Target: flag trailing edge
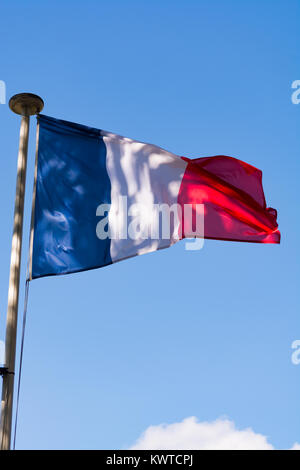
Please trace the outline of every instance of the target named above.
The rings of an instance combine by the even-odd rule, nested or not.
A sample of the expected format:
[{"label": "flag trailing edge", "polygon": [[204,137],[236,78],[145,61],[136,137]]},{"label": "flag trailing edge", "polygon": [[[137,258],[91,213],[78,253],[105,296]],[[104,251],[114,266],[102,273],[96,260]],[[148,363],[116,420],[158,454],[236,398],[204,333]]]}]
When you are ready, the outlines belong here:
[{"label": "flag trailing edge", "polygon": [[[267,208],[262,183],[262,172],[255,167],[233,157],[219,156],[191,159],[178,156],[151,144],[144,143],[101,130],[57,119],[39,114],[39,138],[33,222],[33,238],[29,278],[33,279],[45,276],[71,273],[105,266],[130,257],[168,247],[182,238],[196,237],[235,241],[266,243],[280,243],[280,234],[278,230],[276,209]],[[161,219],[155,221],[155,237],[148,236],[153,230],[153,208],[161,205],[175,209],[167,236],[162,236],[159,226]],[[143,224],[146,231],[136,231],[134,236],[128,236],[129,223],[138,205],[143,207],[139,222]],[[200,206],[203,223],[195,232],[195,219]],[[186,206],[192,207],[188,217],[184,214]]]}]

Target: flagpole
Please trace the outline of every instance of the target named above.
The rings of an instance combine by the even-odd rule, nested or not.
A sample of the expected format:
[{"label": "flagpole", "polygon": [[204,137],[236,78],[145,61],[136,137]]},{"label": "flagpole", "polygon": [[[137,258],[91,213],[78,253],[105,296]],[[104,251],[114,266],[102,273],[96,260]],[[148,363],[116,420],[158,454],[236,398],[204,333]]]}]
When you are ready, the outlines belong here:
[{"label": "flagpole", "polygon": [[36,95],[28,93],[22,93],[13,96],[9,102],[9,107],[13,112],[22,116],[21,122],[18,159],[15,205],[10,268],[10,273],[8,295],[8,302],[6,328],[5,349],[5,366],[0,370],[3,377],[0,430],[0,450],[10,450],[12,422],[13,397],[14,383],[17,328],[18,308],[21,257],[24,204],[29,130],[30,116],[39,113],[43,108],[44,104],[42,99]]}]

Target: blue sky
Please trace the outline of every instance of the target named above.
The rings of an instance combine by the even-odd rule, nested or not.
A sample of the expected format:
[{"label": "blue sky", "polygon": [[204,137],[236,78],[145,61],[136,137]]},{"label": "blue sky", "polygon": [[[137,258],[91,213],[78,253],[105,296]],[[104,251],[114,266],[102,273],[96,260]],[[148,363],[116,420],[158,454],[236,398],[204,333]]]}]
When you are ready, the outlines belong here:
[{"label": "blue sky", "polygon": [[[8,98],[15,93],[29,91],[40,95],[45,101],[44,114],[108,130],[139,140],[156,144],[179,155],[195,157],[223,154],[239,158],[263,170],[263,183],[268,205],[277,208],[282,240],[280,246],[208,241],[200,252],[185,251],[183,242],[169,249],[139,257],[97,270],[71,275],[34,280],[30,287],[17,442],[17,449],[118,449],[130,447],[150,425],[179,422],[193,415],[202,423],[226,416],[240,429],[248,428],[267,437],[275,448],[289,448],[300,439],[300,367],[291,362],[291,343],[300,337],[299,306],[299,119],[300,105],[291,104],[291,83],[299,78],[299,30],[300,2],[218,0],[146,2],[130,1],[65,1],[39,2],[31,0],[1,5],[0,37],[2,46],[0,77],[6,84]],[[0,236],[1,255],[0,338],[4,339],[19,127],[19,118],[4,105],[0,105],[1,140],[0,205],[2,220]],[[19,325],[20,338],[32,188],[36,123],[33,117],[31,124],[25,218]]]}]

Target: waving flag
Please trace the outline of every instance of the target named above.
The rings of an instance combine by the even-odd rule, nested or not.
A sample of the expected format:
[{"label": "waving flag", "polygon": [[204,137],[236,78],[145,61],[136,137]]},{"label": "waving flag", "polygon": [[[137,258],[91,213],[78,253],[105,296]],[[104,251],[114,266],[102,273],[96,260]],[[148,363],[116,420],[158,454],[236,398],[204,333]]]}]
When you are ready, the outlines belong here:
[{"label": "waving flag", "polygon": [[[147,144],[97,129],[40,115],[39,120],[39,139],[35,203],[33,213],[33,245],[30,270],[30,279],[51,275],[71,273],[105,266],[130,257],[168,247],[182,238],[201,237],[222,240],[268,243],[280,243],[275,209],[267,208],[262,185],[262,172],[250,165],[232,157],[220,156],[191,159],[175,155],[154,145]],[[162,229],[163,207],[170,215],[168,230]],[[197,226],[198,217],[203,223]]]}]

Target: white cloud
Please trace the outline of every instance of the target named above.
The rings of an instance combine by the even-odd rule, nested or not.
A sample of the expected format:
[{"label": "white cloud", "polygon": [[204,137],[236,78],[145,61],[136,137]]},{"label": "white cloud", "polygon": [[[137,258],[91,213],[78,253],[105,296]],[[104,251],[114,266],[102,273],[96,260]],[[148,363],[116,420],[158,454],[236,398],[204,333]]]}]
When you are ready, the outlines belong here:
[{"label": "white cloud", "polygon": [[[134,445],[130,448],[136,450],[140,449],[163,450],[273,450],[274,448],[268,441],[267,437],[261,434],[256,433],[250,428],[240,430],[236,428],[234,422],[228,419],[222,418],[212,422],[199,422],[196,417],[188,417],[181,422],[170,424],[162,424],[148,427],[137,440]],[[295,443],[292,450],[300,450],[300,444]]]},{"label": "white cloud", "polygon": [[296,442],[292,447],[291,450],[300,450],[300,444]]}]

